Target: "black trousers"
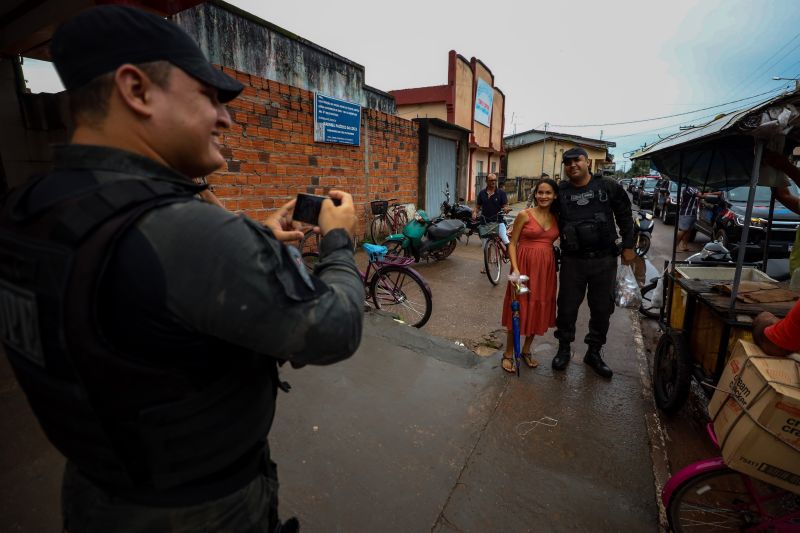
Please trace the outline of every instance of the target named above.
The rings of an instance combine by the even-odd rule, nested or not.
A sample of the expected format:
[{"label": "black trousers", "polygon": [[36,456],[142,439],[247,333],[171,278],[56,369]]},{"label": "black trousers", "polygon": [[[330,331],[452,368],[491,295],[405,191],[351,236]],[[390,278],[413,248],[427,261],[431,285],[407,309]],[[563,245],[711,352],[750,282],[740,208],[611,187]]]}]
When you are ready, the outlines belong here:
[{"label": "black trousers", "polygon": [[587,345],[599,347],[605,344],[611,316],[614,311],[614,292],[616,279],[617,257],[613,255],[591,258],[564,255],[561,260],[555,337],[561,342],[572,343],[575,339],[576,324],[579,308],[587,295],[590,312],[589,331],[584,340]]},{"label": "black trousers", "polygon": [[62,510],[64,521],[64,530],[68,533],[151,533],[204,532],[271,533],[278,531],[277,496],[278,491],[277,470],[275,464],[267,459],[263,472],[247,485],[228,496],[200,504],[182,507],[154,507],[136,504],[111,495],[83,476],[69,460],[66,465],[62,489]]}]

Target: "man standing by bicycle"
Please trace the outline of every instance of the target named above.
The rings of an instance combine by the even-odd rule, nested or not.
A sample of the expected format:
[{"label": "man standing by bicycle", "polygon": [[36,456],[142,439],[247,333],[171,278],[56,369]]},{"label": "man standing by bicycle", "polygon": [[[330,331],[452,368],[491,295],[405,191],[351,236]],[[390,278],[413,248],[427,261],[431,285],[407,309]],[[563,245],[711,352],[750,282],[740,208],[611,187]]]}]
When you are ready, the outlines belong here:
[{"label": "man standing by bicycle", "polygon": [[632,264],[636,257],[633,247],[633,223],[630,201],[622,186],[614,180],[600,175],[593,177],[589,168],[588,153],[582,148],[573,148],[563,153],[564,171],[568,179],[560,181],[558,198],[561,214],[559,218],[560,244],[562,252],[555,335],[559,342],[559,349],[551,364],[554,370],[565,370],[571,356],[570,342],[574,341],[578,312],[583,299],[587,294],[590,311],[589,331],[584,340],[589,347],[583,361],[603,377],[610,378],[614,373],[602,359],[601,350],[605,343],[611,315],[614,310],[613,294],[616,276],[618,248],[615,221],[622,238],[622,260],[624,264]]},{"label": "man standing by bicycle", "polygon": [[480,216],[484,217],[484,221],[487,223],[495,222],[499,224],[498,229],[498,233],[503,243],[507,248],[509,241],[503,215],[509,210],[508,205],[508,199],[506,193],[497,187],[497,176],[493,173],[489,173],[486,179],[486,187],[478,193],[476,209],[473,213],[473,220]]}]

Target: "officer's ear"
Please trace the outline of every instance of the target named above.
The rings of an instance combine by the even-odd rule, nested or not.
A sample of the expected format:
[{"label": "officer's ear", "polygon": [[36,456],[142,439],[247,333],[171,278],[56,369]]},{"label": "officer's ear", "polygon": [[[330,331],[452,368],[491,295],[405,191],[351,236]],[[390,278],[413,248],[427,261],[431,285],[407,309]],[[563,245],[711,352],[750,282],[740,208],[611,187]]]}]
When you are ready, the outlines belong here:
[{"label": "officer's ear", "polygon": [[154,99],[155,93],[163,87],[155,81],[139,66],[131,64],[122,64],[114,73],[115,95],[127,110],[144,118],[150,118],[155,112]]}]

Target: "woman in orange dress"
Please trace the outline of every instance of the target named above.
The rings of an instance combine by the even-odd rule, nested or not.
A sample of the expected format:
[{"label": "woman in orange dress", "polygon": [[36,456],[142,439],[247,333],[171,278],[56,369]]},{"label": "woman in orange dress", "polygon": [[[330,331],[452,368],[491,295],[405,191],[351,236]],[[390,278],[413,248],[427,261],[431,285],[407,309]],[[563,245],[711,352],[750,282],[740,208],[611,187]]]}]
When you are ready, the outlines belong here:
[{"label": "woman in orange dress", "polygon": [[[531,368],[538,366],[538,362],[531,356],[531,346],[536,335],[542,335],[550,328],[555,326],[557,281],[553,243],[559,236],[556,211],[557,205],[558,185],[553,179],[545,178],[538,181],[534,188],[534,207],[521,211],[515,219],[511,241],[508,249],[513,272],[529,276],[528,293],[519,295],[520,336],[526,336],[520,353],[524,361]],[[502,323],[507,330],[507,342],[502,361],[502,368],[508,372],[514,373],[513,355],[514,351],[511,303],[515,296],[513,284],[509,282],[507,288],[503,304]]]}]

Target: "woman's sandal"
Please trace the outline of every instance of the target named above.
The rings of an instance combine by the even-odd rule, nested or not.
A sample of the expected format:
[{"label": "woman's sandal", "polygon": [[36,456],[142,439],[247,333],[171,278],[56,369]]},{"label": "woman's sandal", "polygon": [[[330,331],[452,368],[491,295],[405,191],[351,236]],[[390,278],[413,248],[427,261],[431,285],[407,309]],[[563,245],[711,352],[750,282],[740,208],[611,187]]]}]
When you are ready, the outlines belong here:
[{"label": "woman's sandal", "polygon": [[537,360],[533,358],[531,353],[524,353],[524,352],[520,354],[523,359],[528,367],[532,369],[537,367],[540,365],[539,364]]},{"label": "woman's sandal", "polygon": [[[511,373],[516,373],[515,367],[513,359],[513,356],[507,357],[504,354],[501,361],[501,366],[506,372]],[[508,366],[505,364],[508,363]]]}]

